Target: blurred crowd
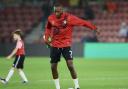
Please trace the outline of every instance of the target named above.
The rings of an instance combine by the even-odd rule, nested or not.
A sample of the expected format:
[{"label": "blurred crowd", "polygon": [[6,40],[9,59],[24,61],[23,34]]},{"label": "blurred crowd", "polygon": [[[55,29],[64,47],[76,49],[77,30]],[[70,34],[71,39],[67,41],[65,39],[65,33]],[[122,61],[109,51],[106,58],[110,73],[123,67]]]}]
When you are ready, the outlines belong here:
[{"label": "blurred crowd", "polygon": [[[0,41],[1,43],[6,42],[4,43],[12,42],[12,40],[10,40],[11,34],[11,32],[17,28],[22,28],[25,34],[26,35],[31,34],[31,33],[36,26],[43,22],[43,25],[45,24],[44,22],[47,21],[47,18],[52,11],[54,2],[58,2],[62,4],[65,8],[65,10],[79,17],[90,21],[97,25],[97,26],[101,33],[99,36],[96,36],[93,32],[86,28],[80,27],[76,27],[74,28],[73,37],[73,42],[75,43],[82,42],[127,42],[128,40],[128,8],[128,1],[126,0],[0,0]],[[35,42],[40,42],[40,39],[37,41]]]}]

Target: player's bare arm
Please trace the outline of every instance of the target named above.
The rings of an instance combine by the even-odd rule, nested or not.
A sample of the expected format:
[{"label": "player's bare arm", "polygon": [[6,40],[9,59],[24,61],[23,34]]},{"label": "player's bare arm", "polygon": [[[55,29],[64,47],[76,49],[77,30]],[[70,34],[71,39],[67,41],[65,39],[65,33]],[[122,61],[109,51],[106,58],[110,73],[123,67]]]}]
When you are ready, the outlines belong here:
[{"label": "player's bare arm", "polygon": [[15,48],[10,55],[7,56],[6,59],[11,59],[16,53],[18,49],[19,48]]}]

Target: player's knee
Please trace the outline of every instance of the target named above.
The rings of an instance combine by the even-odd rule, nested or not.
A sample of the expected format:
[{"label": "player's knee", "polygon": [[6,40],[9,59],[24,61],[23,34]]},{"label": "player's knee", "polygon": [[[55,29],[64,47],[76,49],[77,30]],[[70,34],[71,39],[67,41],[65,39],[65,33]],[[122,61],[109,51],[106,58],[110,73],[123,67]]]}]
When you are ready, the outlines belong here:
[{"label": "player's knee", "polygon": [[17,69],[19,72],[23,70],[21,69]]},{"label": "player's knee", "polygon": [[69,64],[68,67],[70,71],[73,71],[74,69],[73,65]]},{"label": "player's knee", "polygon": [[57,70],[57,69],[56,65],[52,65],[51,68],[53,70]]},{"label": "player's knee", "polygon": [[15,68],[13,67],[9,70],[13,70],[14,72]]}]

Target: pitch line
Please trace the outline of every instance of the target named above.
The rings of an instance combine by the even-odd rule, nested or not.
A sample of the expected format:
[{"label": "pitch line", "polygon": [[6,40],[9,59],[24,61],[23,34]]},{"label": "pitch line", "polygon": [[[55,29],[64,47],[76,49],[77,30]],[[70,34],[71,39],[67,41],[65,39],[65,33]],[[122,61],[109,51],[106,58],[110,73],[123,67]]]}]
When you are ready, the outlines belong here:
[{"label": "pitch line", "polygon": [[[94,77],[94,78],[79,78],[79,81],[94,81],[94,80],[100,80],[100,81],[103,81],[104,80],[105,81],[105,80],[128,80],[128,76],[127,77]],[[53,80],[52,79],[42,79],[42,80],[37,80],[35,81],[35,79],[34,80],[31,80],[29,81],[31,83],[31,81],[32,81],[32,84],[33,82],[38,83],[38,82],[52,82]],[[72,79],[62,79],[60,78],[60,81],[68,81]],[[13,83],[16,83],[21,81],[12,81]],[[10,82],[11,82],[11,81]]]}]

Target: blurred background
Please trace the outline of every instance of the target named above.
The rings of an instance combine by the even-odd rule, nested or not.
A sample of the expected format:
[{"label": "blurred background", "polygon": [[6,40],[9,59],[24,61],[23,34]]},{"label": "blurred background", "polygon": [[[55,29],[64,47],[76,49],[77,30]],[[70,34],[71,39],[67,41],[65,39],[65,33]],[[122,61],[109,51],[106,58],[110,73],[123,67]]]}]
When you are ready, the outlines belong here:
[{"label": "blurred background", "polygon": [[128,58],[128,43],[127,45],[128,39],[128,0],[0,0],[0,56],[5,56],[9,54],[15,43],[13,42],[11,33],[17,29],[21,29],[24,33],[25,37],[26,51],[26,55],[29,56],[42,56],[46,57],[49,55],[49,51],[46,47],[44,43],[42,43],[42,35],[44,31],[45,23],[47,20],[47,18],[52,11],[54,2],[58,2],[64,5],[65,11],[69,12],[81,18],[89,21],[93,23],[97,26],[100,31],[101,34],[97,36],[90,30],[88,28],[82,27],[74,27],[72,37],[73,45],[72,47],[74,51],[74,56],[78,57],[97,58],[101,57],[110,58]]}]

